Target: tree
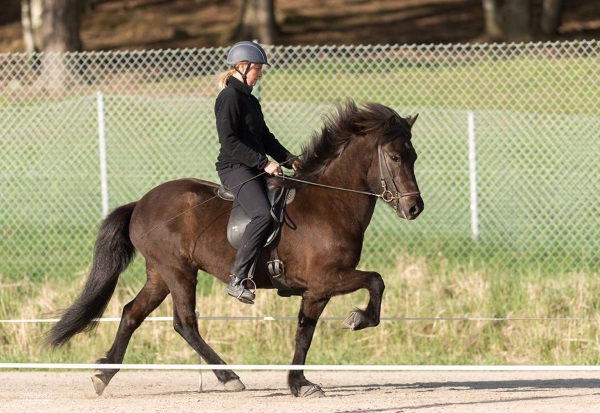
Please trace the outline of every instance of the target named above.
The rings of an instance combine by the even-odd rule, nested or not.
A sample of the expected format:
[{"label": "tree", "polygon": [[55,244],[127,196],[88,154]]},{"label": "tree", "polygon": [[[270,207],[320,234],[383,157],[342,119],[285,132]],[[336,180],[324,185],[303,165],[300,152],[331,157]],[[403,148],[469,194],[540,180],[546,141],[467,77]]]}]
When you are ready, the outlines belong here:
[{"label": "tree", "polygon": [[[493,40],[520,41],[529,40],[536,35],[540,34],[546,36],[550,36],[556,34],[560,25],[563,8],[563,0],[541,0],[541,11],[536,14],[535,9],[540,7],[539,2],[528,0],[482,0],[485,22],[485,30],[488,37]],[[539,25],[532,17],[539,14]]]},{"label": "tree", "polygon": [[275,44],[279,29],[275,17],[275,0],[243,0],[239,22],[231,37],[232,40],[255,40],[265,44]]},{"label": "tree", "polygon": [[503,38],[502,20],[500,11],[501,9],[501,0],[483,0],[483,7],[485,23],[485,30],[487,35],[493,40],[499,40]]},{"label": "tree", "polygon": [[41,30],[42,24],[43,4],[43,0],[21,0],[21,18],[23,33],[23,38],[25,47],[25,51],[30,53],[35,52],[41,52],[43,49]]},{"label": "tree", "polygon": [[554,35],[558,33],[558,28],[560,26],[563,8],[563,0],[544,0],[540,25],[541,32],[545,35]]},{"label": "tree", "polygon": [[66,52],[73,52],[80,51],[82,47],[80,36],[80,0],[43,0],[43,7],[41,33],[43,50],[44,54],[42,60],[42,74],[39,80],[46,90],[54,94],[60,94],[69,86],[68,81],[76,73],[70,70],[69,62],[74,60],[72,56],[67,55]]},{"label": "tree", "polygon": [[509,41],[526,41],[531,40],[532,31],[531,30],[531,19],[530,14],[531,4],[531,0],[505,0],[504,9],[504,27],[505,39]]},{"label": "tree", "polygon": [[38,52],[45,51],[56,52],[81,51],[80,28],[80,20],[81,0],[21,0],[21,18],[25,48],[26,52]]},{"label": "tree", "polygon": [[43,48],[44,52],[61,52],[80,51],[82,46],[80,38],[80,0],[43,0],[43,13],[42,26]]}]

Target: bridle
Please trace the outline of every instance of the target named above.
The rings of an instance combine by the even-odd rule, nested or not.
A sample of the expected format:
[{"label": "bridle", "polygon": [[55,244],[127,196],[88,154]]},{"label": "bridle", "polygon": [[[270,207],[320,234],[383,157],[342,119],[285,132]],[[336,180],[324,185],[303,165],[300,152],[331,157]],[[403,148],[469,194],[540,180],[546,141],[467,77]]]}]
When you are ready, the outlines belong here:
[{"label": "bridle", "polygon": [[[402,192],[397,188],[394,180],[388,165],[385,159],[381,144],[378,147],[378,153],[380,174],[380,178],[383,191],[379,196],[384,202],[389,203],[394,201],[393,209],[397,211],[399,204],[399,200],[404,197],[412,196],[416,196],[420,195],[420,191]],[[395,192],[390,191],[387,187],[386,181],[384,177],[384,168],[385,170]]]},{"label": "bridle", "polygon": [[[294,177],[282,174],[277,176],[282,179],[301,183],[312,186],[360,194],[379,198],[388,203],[394,202],[393,208],[397,211],[400,199],[410,196],[416,196],[420,195],[420,191],[403,192],[398,189],[394,181],[393,177],[385,159],[381,145],[378,145],[378,152],[380,176],[380,180],[383,191],[380,193],[376,193],[351,189],[316,183],[295,178]],[[384,173],[384,169],[387,174],[387,176],[392,184],[394,191],[388,189]]]}]

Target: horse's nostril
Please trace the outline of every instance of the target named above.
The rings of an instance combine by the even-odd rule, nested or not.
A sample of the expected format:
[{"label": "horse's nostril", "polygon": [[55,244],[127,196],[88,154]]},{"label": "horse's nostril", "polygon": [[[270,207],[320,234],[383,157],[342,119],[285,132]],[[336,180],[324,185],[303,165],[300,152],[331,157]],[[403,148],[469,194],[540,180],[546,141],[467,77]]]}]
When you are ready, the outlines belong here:
[{"label": "horse's nostril", "polygon": [[419,205],[414,205],[416,206],[411,207],[409,211],[409,216],[413,218],[419,215],[421,211],[421,209]]}]

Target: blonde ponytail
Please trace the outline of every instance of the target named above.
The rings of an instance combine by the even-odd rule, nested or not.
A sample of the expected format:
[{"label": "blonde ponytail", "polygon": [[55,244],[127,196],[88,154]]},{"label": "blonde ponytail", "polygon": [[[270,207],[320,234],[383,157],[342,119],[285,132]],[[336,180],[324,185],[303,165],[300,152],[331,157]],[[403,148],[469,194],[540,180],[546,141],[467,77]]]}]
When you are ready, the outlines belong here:
[{"label": "blonde ponytail", "polygon": [[221,73],[222,74],[218,75],[217,79],[220,89],[224,89],[226,87],[227,81],[229,78],[237,73],[246,71],[245,70],[247,65],[251,64],[247,62],[240,62],[234,67],[233,67],[226,71]]},{"label": "blonde ponytail", "polygon": [[224,89],[226,87],[227,81],[228,79],[236,73],[235,69],[230,69],[218,75],[217,79],[220,89]]}]

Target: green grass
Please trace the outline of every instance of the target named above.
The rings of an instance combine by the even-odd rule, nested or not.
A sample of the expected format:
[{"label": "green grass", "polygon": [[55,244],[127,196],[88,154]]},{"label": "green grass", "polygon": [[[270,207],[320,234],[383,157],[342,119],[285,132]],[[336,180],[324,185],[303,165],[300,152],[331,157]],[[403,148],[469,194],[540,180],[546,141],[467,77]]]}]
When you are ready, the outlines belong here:
[{"label": "green grass", "polygon": [[458,53],[455,60],[431,59],[431,63],[410,62],[394,59],[372,62],[350,61],[300,64],[285,69],[268,71],[260,95],[267,100],[277,100],[284,96],[293,96],[295,102],[323,102],[334,101],[346,96],[351,97],[358,101],[375,100],[400,108],[438,108],[462,110],[500,110],[516,112],[520,111],[567,115],[574,114],[598,114],[600,109],[596,103],[600,92],[600,85],[593,61],[595,57],[574,57],[557,60],[536,58],[504,58],[491,56],[484,59],[457,62],[460,58]]}]

